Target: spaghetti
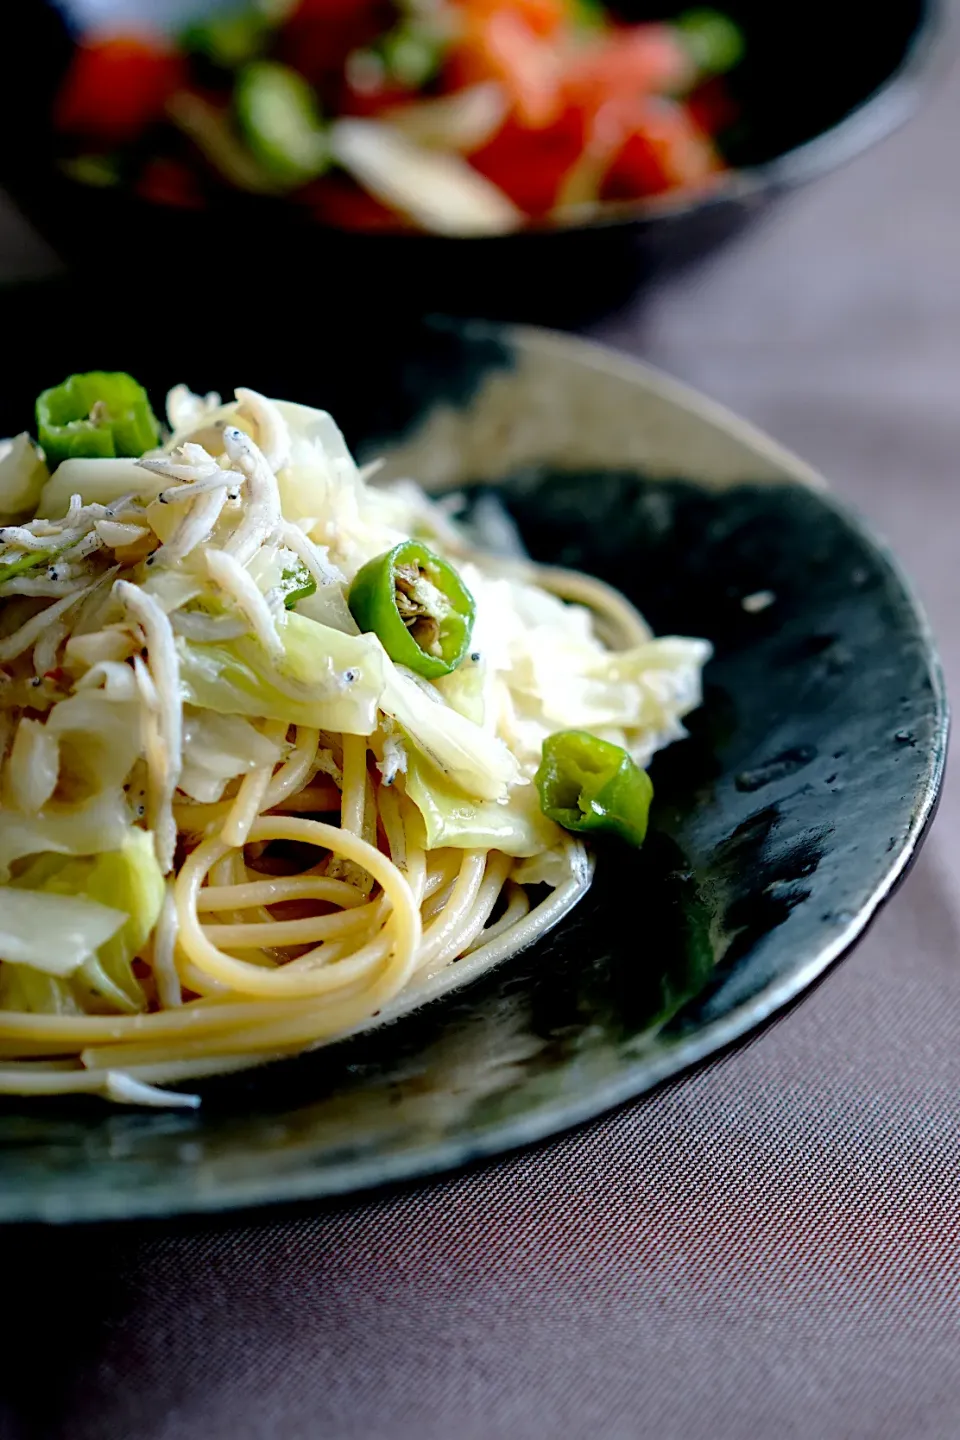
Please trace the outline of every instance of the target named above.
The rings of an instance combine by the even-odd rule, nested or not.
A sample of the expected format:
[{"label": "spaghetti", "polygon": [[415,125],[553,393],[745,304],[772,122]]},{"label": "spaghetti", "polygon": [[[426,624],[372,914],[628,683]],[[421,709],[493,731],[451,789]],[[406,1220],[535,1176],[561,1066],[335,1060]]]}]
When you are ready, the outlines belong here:
[{"label": "spaghetti", "polygon": [[[583,897],[594,865],[586,845],[542,812],[533,782],[545,738],[571,724],[623,749],[640,765],[682,732],[681,717],[699,703],[704,642],[655,638],[624,597],[588,577],[482,554],[416,486],[380,484],[358,471],[329,415],[243,390],[228,404],[178,388],[168,397],[169,440],[140,460],[67,457],[46,481],[33,517],[0,528],[0,1092],[34,1096],[88,1091],[124,1103],[197,1105],[200,1097],[168,1087],[279,1057],[392,1020],[535,942]],[[392,657],[376,627],[361,631],[350,608],[351,584],[364,566],[427,544],[434,569],[398,570],[403,634],[424,635],[437,671],[452,599],[470,591],[455,664],[429,679]]]}]

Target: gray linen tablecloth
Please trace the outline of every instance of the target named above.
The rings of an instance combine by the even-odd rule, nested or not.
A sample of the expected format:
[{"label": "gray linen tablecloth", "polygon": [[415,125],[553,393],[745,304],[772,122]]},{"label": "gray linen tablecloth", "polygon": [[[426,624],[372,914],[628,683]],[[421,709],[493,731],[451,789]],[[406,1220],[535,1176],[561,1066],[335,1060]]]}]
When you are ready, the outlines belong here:
[{"label": "gray linen tablecloth", "polygon": [[[739,1051],[582,1130],[502,1162],[376,1199],[318,1207],[304,1215],[5,1237],[4,1254],[29,1263],[30,1287],[7,1295],[3,1434],[94,1440],[297,1440],[302,1437],[408,1440],[656,1437],[660,1440],[955,1440],[960,1434],[960,950],[957,945],[960,795],[950,790],[918,868],[863,943],[796,1012]],[[808,458],[891,539],[916,578],[941,640],[948,676],[960,674],[960,77],[954,76],[906,132],[794,199],[761,229],[596,332],[725,400]],[[7,274],[45,267],[43,255],[6,225],[0,264]]]}]

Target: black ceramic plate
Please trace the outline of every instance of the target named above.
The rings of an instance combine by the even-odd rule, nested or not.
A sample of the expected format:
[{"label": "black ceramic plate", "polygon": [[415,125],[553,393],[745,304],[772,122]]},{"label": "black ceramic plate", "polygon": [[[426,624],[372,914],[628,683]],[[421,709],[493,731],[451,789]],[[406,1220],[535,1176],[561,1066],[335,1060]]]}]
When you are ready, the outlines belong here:
[{"label": "black ceramic plate", "polygon": [[947,715],[940,671],[924,619],[894,561],[804,466],[745,425],[657,374],[585,344],[534,331],[421,326],[387,344],[356,333],[342,343],[322,335],[310,364],[269,343],[228,344],[230,316],[181,331],[172,317],[138,342],[104,311],[101,298],[40,294],[8,302],[4,328],[22,362],[3,395],[2,432],[27,423],[29,396],[73,367],[126,365],[156,388],[182,378],[198,388],[239,382],[332,408],[365,459],[385,451],[391,470],[477,495],[492,486],[515,518],[534,556],[595,572],[629,594],[660,631],[706,635],[715,643],[703,710],[692,718],[690,738],[657,758],[654,828],[644,852],[603,853],[589,898],[544,942],[478,983],[382,1031],[300,1059],[206,1085],[198,1113],[111,1110],[99,1102],[5,1103],[0,1109],[0,1217],[58,1220],[207,1210],[338,1193],[442,1169],[548,1135],[639,1093],[742,1036],[800,993],[855,941],[913,859],[935,807],[946,747]]}]

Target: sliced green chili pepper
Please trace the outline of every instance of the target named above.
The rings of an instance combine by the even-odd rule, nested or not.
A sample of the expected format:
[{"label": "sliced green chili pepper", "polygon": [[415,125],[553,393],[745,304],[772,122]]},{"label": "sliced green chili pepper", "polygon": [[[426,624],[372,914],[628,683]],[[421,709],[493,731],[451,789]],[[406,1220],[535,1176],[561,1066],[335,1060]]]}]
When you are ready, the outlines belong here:
[{"label": "sliced green chili pepper", "polygon": [[349,608],[362,631],[376,633],[389,657],[427,679],[450,673],[458,666],[469,646],[475,611],[474,601],[454,569],[419,541],[409,539],[364,565],[355,577],[348,596]]},{"label": "sliced green chili pepper", "polygon": [[735,23],[724,15],[710,9],[704,8],[685,12],[674,22],[693,62],[701,76],[725,74],[739,64],[743,57],[745,46],[743,35]]},{"label": "sliced green chili pepper", "polygon": [[580,833],[610,833],[638,847],[644,842],[653,790],[649,777],[621,747],[583,731],[569,730],[553,734],[544,742],[541,763],[535,777],[543,814],[568,830]]},{"label": "sliced green chili pepper", "polygon": [[317,586],[305,564],[299,563],[282,572],[280,588],[286,610],[293,610],[299,601],[307,598],[316,592]]},{"label": "sliced green chili pepper", "polygon": [[234,96],[237,118],[249,148],[262,166],[275,180],[292,187],[304,184],[320,175],[330,164],[329,140],[311,86],[298,72],[274,61],[254,61],[244,67],[238,76]]},{"label": "sliced green chili pepper", "polygon": [[445,40],[424,26],[401,23],[381,38],[376,47],[388,76],[398,84],[411,89],[420,88],[439,71],[444,57]]},{"label": "sliced green chili pepper", "polygon": [[82,457],[138,457],[159,443],[159,428],[145,391],[131,376],[122,372],[91,372],[71,376],[61,384],[41,393],[36,402],[38,437],[51,466],[67,458]]}]

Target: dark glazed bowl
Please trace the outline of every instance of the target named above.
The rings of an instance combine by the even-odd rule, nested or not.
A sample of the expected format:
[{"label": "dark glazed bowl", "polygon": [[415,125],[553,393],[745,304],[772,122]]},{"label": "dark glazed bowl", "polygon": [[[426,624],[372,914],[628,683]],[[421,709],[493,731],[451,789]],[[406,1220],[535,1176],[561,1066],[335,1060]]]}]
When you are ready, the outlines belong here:
[{"label": "dark glazed bowl", "polygon": [[391,473],[418,475],[429,487],[462,489],[470,504],[494,487],[536,558],[584,568],[619,586],[663,633],[703,634],[715,644],[703,708],[690,721],[690,738],[657,757],[651,834],[644,849],[600,853],[593,890],[555,933],[486,977],[391,1026],[305,1057],[203,1085],[199,1112],[112,1111],[98,1101],[0,1104],[0,1219],[66,1220],[207,1210],[332,1194],[439,1170],[546,1136],[638,1094],[741,1037],[799,995],[852,945],[910,865],[935,810],[946,752],[947,710],[938,660],[923,616],[889,552],[828,494],[817,475],[748,426],[657,373],[587,344],[539,331],[449,324],[411,327],[373,348],[357,330],[328,336],[312,369],[254,333],[239,360],[212,325],[191,335],[187,372],[176,327],[129,332],[121,315],[103,317],[99,295],[37,291],[6,300],[2,321],[19,366],[3,389],[0,434],[22,427],[41,385],[83,365],[129,366],[159,397],[171,379],[224,389],[237,382],[332,409],[363,459],[385,452]]},{"label": "dark glazed bowl", "polygon": [[[361,235],[320,228],[286,202],[227,194],[216,210],[197,212],[150,206],[130,194],[84,189],[54,168],[48,122],[51,100],[71,46],[52,8],[39,0],[21,0],[5,21],[4,60],[17,81],[0,96],[0,180],[60,253],[118,293],[123,277],[141,289],[152,271],[168,292],[249,278],[252,262],[266,276],[271,304],[295,303],[298,313],[326,324],[337,313],[360,323],[368,316],[443,312],[568,325],[584,322],[623,301],[640,282],[664,267],[691,262],[731,235],[789,188],[841,164],[898,126],[912,111],[945,52],[949,0],[890,0],[881,7],[864,0],[812,0],[791,10],[765,0],[729,0],[721,6],[743,26],[748,58],[730,79],[742,116],[723,144],[733,170],[710,198],[636,203],[595,224],[528,231],[505,237],[461,240],[419,235]],[[621,0],[625,18],[664,17],[685,7],[676,0]]]}]

